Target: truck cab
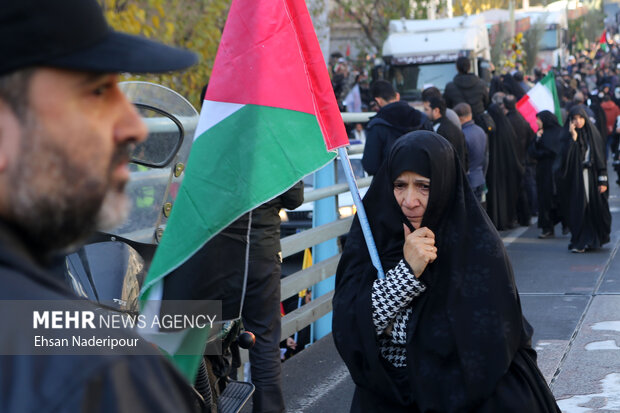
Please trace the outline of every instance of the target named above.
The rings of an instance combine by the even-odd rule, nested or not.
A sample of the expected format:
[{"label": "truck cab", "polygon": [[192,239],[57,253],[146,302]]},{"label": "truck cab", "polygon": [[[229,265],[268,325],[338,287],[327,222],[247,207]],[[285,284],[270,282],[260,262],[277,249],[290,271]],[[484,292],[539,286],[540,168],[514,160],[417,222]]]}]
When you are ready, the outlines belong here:
[{"label": "truck cab", "polygon": [[451,81],[457,73],[455,62],[461,56],[470,57],[474,73],[486,80],[490,79],[489,63],[490,57],[489,39],[483,16],[463,16],[461,17],[431,20],[391,20],[389,26],[389,33],[382,50],[383,57],[385,64],[384,77],[391,82],[403,99],[412,102],[420,101],[422,89],[433,85],[443,92],[447,83]]}]

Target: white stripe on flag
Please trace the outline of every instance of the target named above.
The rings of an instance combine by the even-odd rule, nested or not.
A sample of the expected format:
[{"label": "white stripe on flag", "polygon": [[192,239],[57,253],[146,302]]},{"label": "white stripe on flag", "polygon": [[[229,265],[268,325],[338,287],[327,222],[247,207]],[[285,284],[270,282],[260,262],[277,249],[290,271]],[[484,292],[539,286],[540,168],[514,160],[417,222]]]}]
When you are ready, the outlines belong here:
[{"label": "white stripe on flag", "polygon": [[198,124],[195,132],[194,139],[195,140],[206,131],[226,118],[230,116],[246,105],[240,104],[221,102],[205,100],[202,107]]},{"label": "white stripe on flag", "polygon": [[530,103],[536,108],[537,112],[547,110],[554,114],[555,108],[553,96],[550,90],[541,83],[537,83],[527,94],[530,99]]}]

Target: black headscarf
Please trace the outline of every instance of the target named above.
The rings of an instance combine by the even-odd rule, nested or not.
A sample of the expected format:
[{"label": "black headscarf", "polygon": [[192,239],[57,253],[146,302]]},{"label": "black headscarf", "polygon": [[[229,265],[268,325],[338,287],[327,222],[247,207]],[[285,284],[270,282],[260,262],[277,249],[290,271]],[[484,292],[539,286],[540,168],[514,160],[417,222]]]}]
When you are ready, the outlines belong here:
[{"label": "black headscarf", "polygon": [[531,330],[523,318],[511,267],[501,239],[471,190],[464,172],[452,146],[438,134],[426,131],[417,131],[405,135],[396,141],[388,159],[375,176],[363,201],[384,270],[392,269],[403,256],[404,231],[403,224],[406,219],[393,195],[393,180],[402,172],[430,169],[430,195],[422,224],[435,233],[438,258],[426,268],[421,278],[428,289],[412,303],[413,313],[407,326],[407,364],[405,377],[399,376],[381,357],[372,320],[371,297],[372,285],[378,274],[371,263],[358,218],[354,219],[337,272],[335,295],[333,299],[333,336],[339,352],[347,365],[355,383],[380,406],[392,406],[381,411],[412,411],[415,407],[422,411],[467,411],[481,404],[493,394],[501,378],[506,374],[519,347],[528,345]]},{"label": "black headscarf", "polygon": [[589,146],[591,150],[591,160],[597,170],[602,170],[606,169],[605,159],[606,143],[596,126],[591,121],[584,107],[578,104],[569,111],[565,128],[568,132],[571,120],[577,116],[581,116],[585,121],[584,127],[577,129],[578,137],[577,142],[583,150],[582,156],[584,154],[586,146]]},{"label": "black headscarf", "polygon": [[517,100],[521,99],[525,94],[521,86],[514,78],[511,74],[508,73],[503,76],[503,86],[505,93],[514,95]]},{"label": "black headscarf", "polygon": [[543,126],[543,133],[541,137],[541,143],[549,150],[556,154],[560,154],[563,146],[563,138],[565,135],[565,131],[559,123],[556,115],[547,110],[545,110],[538,113],[537,116],[541,121]]},{"label": "black headscarf", "polygon": [[495,93],[500,92],[506,93],[507,92],[504,86],[502,77],[501,77],[497,75],[493,76],[490,82],[489,93],[490,96],[493,96]]}]

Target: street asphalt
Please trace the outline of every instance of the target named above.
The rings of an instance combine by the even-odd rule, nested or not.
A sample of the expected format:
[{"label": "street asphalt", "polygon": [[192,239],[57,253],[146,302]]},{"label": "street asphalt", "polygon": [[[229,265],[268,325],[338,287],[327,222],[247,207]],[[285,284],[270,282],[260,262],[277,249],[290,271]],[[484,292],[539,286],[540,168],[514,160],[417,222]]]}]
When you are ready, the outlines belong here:
[{"label": "street asphalt", "polygon": [[[501,233],[512,263],[524,313],[535,329],[533,342],[538,353],[538,362],[563,412],[570,413],[603,412],[620,412],[620,257],[617,253],[620,242],[620,188],[616,186],[611,188],[610,205],[613,219],[611,241],[599,250],[580,254],[572,253],[567,249],[570,235],[562,235],[560,226],[556,227],[556,238],[542,240],[537,238],[540,231],[534,224]],[[337,353],[330,334],[283,364],[283,388],[288,412],[321,413],[348,412],[354,386],[346,368]],[[247,405],[243,412],[250,412]]]}]

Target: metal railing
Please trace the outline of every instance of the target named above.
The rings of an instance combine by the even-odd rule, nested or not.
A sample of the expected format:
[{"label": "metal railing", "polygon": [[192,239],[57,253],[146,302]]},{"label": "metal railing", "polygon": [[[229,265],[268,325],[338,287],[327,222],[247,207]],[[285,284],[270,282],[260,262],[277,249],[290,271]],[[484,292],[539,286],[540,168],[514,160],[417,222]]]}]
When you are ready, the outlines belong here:
[{"label": "metal railing", "polygon": [[[329,240],[347,234],[351,225],[353,217],[347,217],[286,237],[281,240],[283,259]],[[341,253],[337,253],[332,257],[316,263],[310,267],[294,273],[282,279],[281,284],[281,299],[284,300],[297,294],[301,291],[329,278],[335,274]],[[325,315],[332,311],[332,303],[333,291],[316,298],[282,317],[282,334],[281,339],[283,340],[306,327]],[[315,201],[350,191],[347,184],[337,184],[328,187],[311,190],[304,192],[305,202]],[[357,180],[359,189],[370,185],[372,177],[367,177]],[[363,145],[354,145],[348,148],[349,154],[363,153]],[[335,162],[340,162],[336,158]]]}]

